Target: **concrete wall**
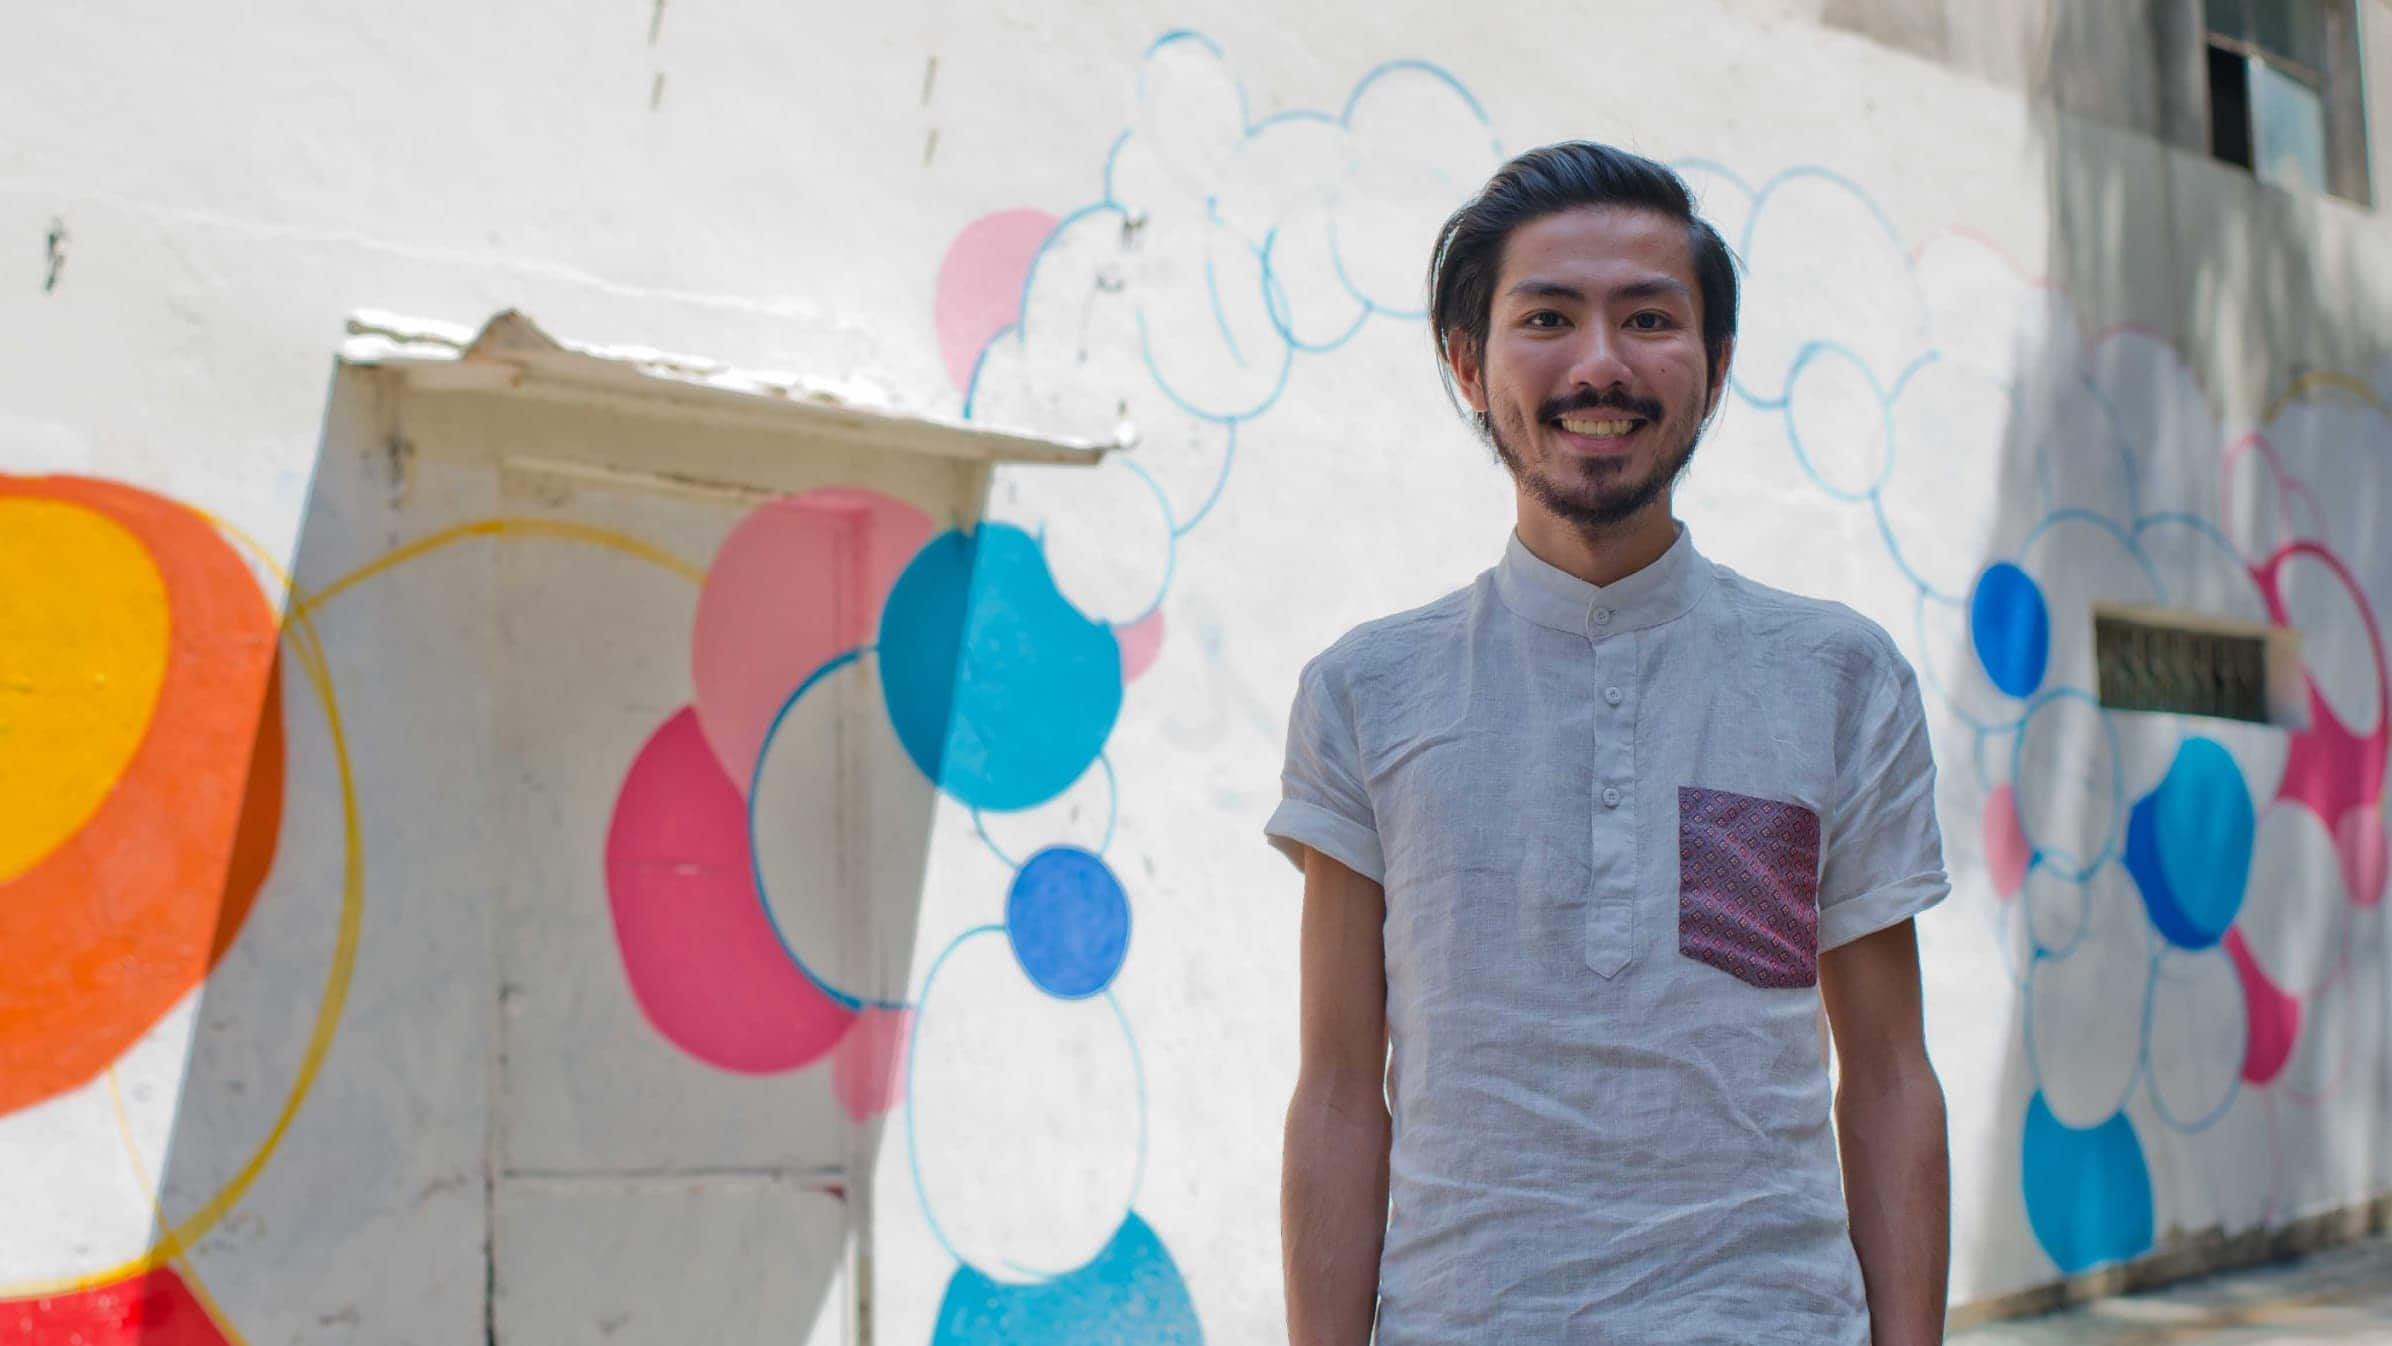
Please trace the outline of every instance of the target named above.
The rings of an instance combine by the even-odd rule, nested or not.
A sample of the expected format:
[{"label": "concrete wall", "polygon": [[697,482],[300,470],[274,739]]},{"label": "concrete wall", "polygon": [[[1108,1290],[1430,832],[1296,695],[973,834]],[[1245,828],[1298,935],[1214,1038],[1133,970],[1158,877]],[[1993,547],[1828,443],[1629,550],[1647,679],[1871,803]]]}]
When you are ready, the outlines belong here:
[{"label": "concrete wall", "polygon": [[[1955,1299],[1968,1304],[2386,1195],[2385,664],[2378,608],[2392,597],[2392,241],[2372,212],[2278,193],[2158,139],[2138,76],[2115,115],[2029,98],[2035,50],[1951,17],[1904,37],[1851,6],[1625,3],[1522,33],[1470,11],[1325,5],[1295,17],[1164,9],[905,6],[832,14],[721,4],[433,6],[366,18],[289,5],[223,18],[56,6],[18,19],[0,62],[0,238],[16,239],[0,310],[0,1341],[852,1340],[1272,1340],[1278,1119],[1293,1072],[1295,877],[1261,843],[1295,669],[1347,625],[1460,585],[1498,554],[1508,488],[1441,401],[1417,310],[1432,227],[1508,150],[1583,133],[1680,162],[1750,268],[1734,403],[1698,460],[1681,509],[1719,560],[1877,617],[1927,676],[1956,896],[1923,922],[1932,1042],[1953,1105]],[[1097,468],[1003,468],[967,552],[980,486],[951,469],[595,409],[395,394],[383,376],[334,367],[345,314],[367,307],[473,322],[517,305],[557,332],[879,385],[908,408],[1104,438],[1125,415],[1142,438]],[[2295,626],[2314,696],[2300,732],[2104,712],[2090,702],[2090,604],[2110,598]],[[2366,52],[2385,57],[2392,16],[2367,4]]]}]

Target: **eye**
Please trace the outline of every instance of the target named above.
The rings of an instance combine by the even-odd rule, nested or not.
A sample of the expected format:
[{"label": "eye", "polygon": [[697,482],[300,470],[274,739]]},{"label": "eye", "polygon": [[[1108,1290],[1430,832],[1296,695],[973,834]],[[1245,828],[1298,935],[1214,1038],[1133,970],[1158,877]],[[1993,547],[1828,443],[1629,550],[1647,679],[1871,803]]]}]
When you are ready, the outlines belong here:
[{"label": "eye", "polygon": [[1529,313],[1522,320],[1524,326],[1549,330],[1557,329],[1567,322],[1557,311],[1546,309]]},{"label": "eye", "polygon": [[1673,324],[1669,315],[1658,310],[1645,310],[1632,315],[1628,320],[1628,324],[1633,330],[1644,331],[1658,331],[1665,330]]}]

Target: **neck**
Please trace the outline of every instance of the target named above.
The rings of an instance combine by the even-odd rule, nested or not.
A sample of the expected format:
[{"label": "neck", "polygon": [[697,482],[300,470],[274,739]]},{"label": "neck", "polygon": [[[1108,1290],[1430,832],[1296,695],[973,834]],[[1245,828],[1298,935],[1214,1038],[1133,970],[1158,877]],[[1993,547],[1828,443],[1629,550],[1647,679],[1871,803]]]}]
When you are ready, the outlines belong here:
[{"label": "neck", "polygon": [[1677,526],[1666,494],[1633,517],[1613,525],[1591,528],[1561,519],[1523,493],[1519,503],[1517,530],[1522,543],[1536,558],[1592,585],[1609,586],[1658,560],[1676,542]]}]

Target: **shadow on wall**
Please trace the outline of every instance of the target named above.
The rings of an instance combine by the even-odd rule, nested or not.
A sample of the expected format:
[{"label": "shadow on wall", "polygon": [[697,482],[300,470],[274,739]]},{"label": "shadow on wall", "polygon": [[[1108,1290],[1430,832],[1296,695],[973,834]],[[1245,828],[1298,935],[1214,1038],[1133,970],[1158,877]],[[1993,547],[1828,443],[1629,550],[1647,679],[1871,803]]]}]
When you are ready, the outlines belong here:
[{"label": "shadow on wall", "polygon": [[[1944,643],[1962,671],[1940,689],[1975,739],[1974,777],[1959,794],[1978,828],[1995,929],[2018,993],[2001,1104],[1982,1164],[2015,1177],[2030,1246],[1997,1205],[1984,1243],[2037,1247],[2063,1276],[2148,1257],[2138,1278],[2185,1274],[2229,1238],[2363,1202],[2382,1191],[2386,664],[2375,605],[2392,594],[2392,557],[2380,515],[2392,468],[2381,331],[2355,316],[2385,311],[2363,296],[2365,234],[2339,206],[2255,184],[2244,172],[2154,140],[2148,129],[2206,117],[2193,5],[2055,6],[2041,62],[2061,106],[2096,106],[2084,83],[2093,53],[2156,50],[2158,71],[2105,91],[2142,132],[2043,107],[2037,119],[2047,177],[2049,229],[2042,275],[1987,272],[1964,285],[1979,333],[2016,344],[1974,352],[1982,369],[2016,371],[1985,394],[2007,400],[2002,502],[1959,637]],[[2108,710],[2096,704],[2090,609],[2104,600],[2296,628],[2303,644],[2307,728]],[[2023,1267],[1989,1279],[2012,1284],[2050,1279]]]}]

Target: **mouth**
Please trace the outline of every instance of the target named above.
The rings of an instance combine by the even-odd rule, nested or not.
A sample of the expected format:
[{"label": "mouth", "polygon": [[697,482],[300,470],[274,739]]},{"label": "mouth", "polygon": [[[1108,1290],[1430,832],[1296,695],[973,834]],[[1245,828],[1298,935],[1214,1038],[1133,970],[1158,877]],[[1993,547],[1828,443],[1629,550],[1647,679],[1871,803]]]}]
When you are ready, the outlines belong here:
[{"label": "mouth", "polygon": [[1607,412],[1599,415],[1574,414],[1553,418],[1547,424],[1557,431],[1565,446],[1577,452],[1592,456],[1608,456],[1625,450],[1633,436],[1648,424],[1646,418]]}]

